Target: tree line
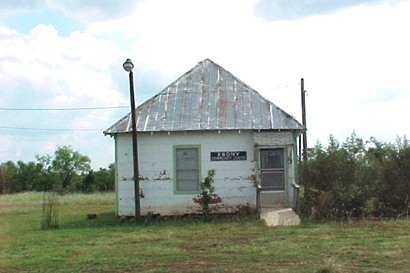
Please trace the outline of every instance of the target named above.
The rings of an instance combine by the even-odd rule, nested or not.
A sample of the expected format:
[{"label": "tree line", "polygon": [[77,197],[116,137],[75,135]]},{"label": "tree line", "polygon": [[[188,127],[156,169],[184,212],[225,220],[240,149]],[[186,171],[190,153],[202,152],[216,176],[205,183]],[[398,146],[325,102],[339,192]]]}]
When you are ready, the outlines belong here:
[{"label": "tree line", "polygon": [[89,193],[97,191],[103,192],[114,190],[114,175],[115,173],[114,164],[110,164],[107,168],[101,168],[95,171],[91,170],[91,161],[89,157],[73,150],[72,146],[59,146],[52,156],[48,155],[36,156],[36,160],[28,162],[19,161],[16,163],[9,161],[0,164],[0,194],[15,193],[29,191],[47,191],[72,192],[80,192]]},{"label": "tree line", "polygon": [[317,142],[314,148],[309,150],[308,161],[300,163],[300,176],[303,187],[299,204],[299,212],[306,217],[317,219],[345,219],[351,217],[396,217],[409,216],[410,206],[410,145],[406,137],[397,139],[395,143],[382,143],[373,138],[367,142],[353,134],[342,145],[331,135],[327,147]]},{"label": "tree line", "polygon": [[[304,216],[313,219],[345,219],[351,217],[398,217],[410,214],[410,142],[405,138],[398,138],[395,143],[382,143],[373,138],[367,142],[353,134],[344,143],[340,143],[331,135],[327,146],[317,143],[314,148],[309,149],[308,160],[299,164],[299,172],[302,188],[298,204],[298,212]],[[96,171],[92,171],[89,157],[73,150],[71,146],[62,146],[57,148],[53,155],[36,156],[36,160],[27,163],[20,161],[16,163],[9,161],[0,164],[0,193],[15,193],[27,191],[45,191],[80,192],[89,193],[97,191],[114,191],[115,172],[114,164]]]}]

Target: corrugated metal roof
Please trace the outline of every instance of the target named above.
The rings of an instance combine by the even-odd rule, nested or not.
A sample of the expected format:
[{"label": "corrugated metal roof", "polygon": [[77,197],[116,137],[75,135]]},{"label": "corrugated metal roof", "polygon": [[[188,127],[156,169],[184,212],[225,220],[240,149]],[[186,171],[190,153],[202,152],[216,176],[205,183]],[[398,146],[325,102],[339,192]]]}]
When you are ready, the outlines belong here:
[{"label": "corrugated metal roof", "polygon": [[[137,131],[145,131],[149,132],[158,131],[214,130],[245,130],[249,129],[258,130],[303,130],[303,126],[292,117],[274,104],[263,97],[257,92],[223,68],[209,59],[205,59],[168,86],[158,94],[138,106],[136,110],[137,126]],[[115,134],[131,131],[131,117],[130,113],[103,132],[105,134]]]}]

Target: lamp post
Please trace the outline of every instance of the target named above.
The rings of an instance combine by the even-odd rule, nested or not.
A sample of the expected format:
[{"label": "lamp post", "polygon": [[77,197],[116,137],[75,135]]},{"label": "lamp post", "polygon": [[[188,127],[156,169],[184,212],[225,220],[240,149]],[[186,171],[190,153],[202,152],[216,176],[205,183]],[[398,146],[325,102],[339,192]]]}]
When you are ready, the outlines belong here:
[{"label": "lamp post", "polygon": [[137,134],[136,122],[135,111],[134,85],[133,78],[133,74],[132,70],[134,66],[130,59],[127,59],[123,65],[124,71],[129,72],[130,92],[131,115],[132,129],[132,137],[133,159],[134,183],[134,187],[135,209],[135,219],[138,220],[141,218],[140,205],[140,195],[139,178],[138,157]]}]

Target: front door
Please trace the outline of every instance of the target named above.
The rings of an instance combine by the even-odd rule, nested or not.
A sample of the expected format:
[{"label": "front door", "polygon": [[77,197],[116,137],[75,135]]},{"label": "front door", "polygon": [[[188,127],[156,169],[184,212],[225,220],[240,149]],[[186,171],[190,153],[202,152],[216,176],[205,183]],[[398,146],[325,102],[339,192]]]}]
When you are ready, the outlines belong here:
[{"label": "front door", "polygon": [[261,180],[261,184],[262,190],[279,191],[284,191],[285,189],[285,154],[283,148],[276,148],[272,149],[262,149],[260,152],[260,162]]},{"label": "front door", "polygon": [[271,149],[264,149],[260,150],[260,170],[261,186],[261,190],[259,198],[259,206],[264,207],[285,207],[287,204],[286,200],[285,183],[285,155],[284,148],[273,148]]}]

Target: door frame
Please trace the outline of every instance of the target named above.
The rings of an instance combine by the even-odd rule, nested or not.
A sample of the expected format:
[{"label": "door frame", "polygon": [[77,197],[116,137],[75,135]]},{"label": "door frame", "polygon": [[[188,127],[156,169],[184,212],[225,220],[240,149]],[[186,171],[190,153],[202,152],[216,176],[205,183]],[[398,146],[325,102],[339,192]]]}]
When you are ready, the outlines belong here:
[{"label": "door frame", "polygon": [[[257,201],[258,205],[263,207],[266,206],[281,207],[285,207],[289,206],[289,182],[288,170],[289,172],[288,163],[288,153],[289,147],[285,145],[283,146],[275,146],[264,145],[255,148],[256,173],[258,185],[257,190]],[[271,150],[274,149],[283,149],[283,158],[284,186],[282,190],[276,190],[262,187],[262,180],[261,157],[261,150]],[[273,202],[270,205],[269,202],[269,201]],[[268,203],[268,204],[264,205],[263,203]]]}]

